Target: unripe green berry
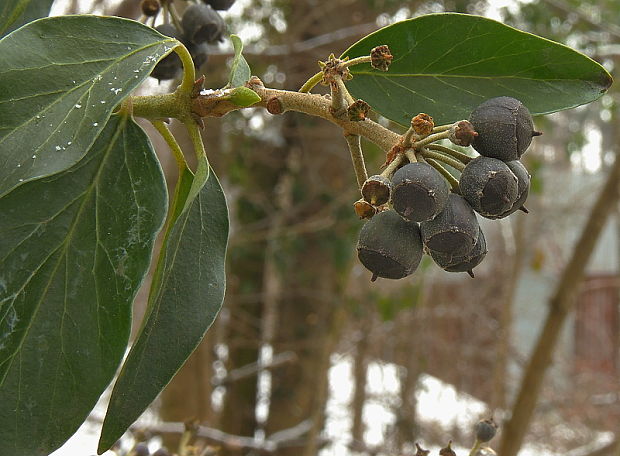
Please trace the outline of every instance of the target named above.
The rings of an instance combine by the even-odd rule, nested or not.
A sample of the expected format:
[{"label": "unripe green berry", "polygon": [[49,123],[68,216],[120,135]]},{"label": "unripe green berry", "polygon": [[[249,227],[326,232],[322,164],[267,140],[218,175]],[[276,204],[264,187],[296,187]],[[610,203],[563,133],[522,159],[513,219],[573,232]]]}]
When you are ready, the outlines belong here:
[{"label": "unripe green berry", "polygon": [[405,165],[396,172],[392,179],[393,190],[392,195],[392,205],[395,211],[407,220],[420,222],[430,220],[437,216],[446,205],[450,191],[448,183],[438,171],[427,163],[416,162]]},{"label": "unripe green berry", "polygon": [[365,223],[360,232],[357,249],[360,262],[373,273],[372,281],[379,277],[397,279],[405,277],[413,273],[419,265],[422,255],[422,244],[419,226],[415,223],[411,223],[404,220],[395,211],[387,210],[379,213]]},{"label": "unripe green berry", "polygon": [[541,133],[534,131],[532,118],[528,109],[519,100],[509,97],[496,97],[488,100],[479,105],[471,114],[469,119],[477,134],[472,145],[481,155],[507,161],[518,160],[529,146],[533,137]]},{"label": "unripe green berry", "polygon": [[518,198],[518,182],[517,178],[507,165],[502,160],[481,156],[469,162],[465,167],[458,182],[462,194],[476,212],[486,217],[497,217],[510,209]]}]

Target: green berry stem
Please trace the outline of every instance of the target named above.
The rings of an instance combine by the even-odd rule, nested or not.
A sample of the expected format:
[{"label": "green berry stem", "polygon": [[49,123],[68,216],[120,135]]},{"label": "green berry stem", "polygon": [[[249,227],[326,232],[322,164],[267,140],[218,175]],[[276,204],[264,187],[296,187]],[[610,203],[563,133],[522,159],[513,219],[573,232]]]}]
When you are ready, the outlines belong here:
[{"label": "green berry stem", "polygon": [[323,77],[323,72],[321,71],[312,76],[309,80],[305,82],[299,90],[300,93],[308,93],[318,84],[319,84]]},{"label": "green berry stem", "polygon": [[432,166],[447,180],[451,187],[454,193],[460,194],[459,181],[442,165],[437,161],[430,158],[425,160],[428,164]]},{"label": "green berry stem", "polygon": [[353,100],[340,76],[334,76],[332,81],[330,79],[331,97],[331,107],[333,115],[338,118],[346,117],[348,106],[353,103]]},{"label": "green berry stem", "polygon": [[453,125],[454,124],[446,124],[448,125],[435,126],[432,130],[433,133],[437,133],[446,131],[450,130]]},{"label": "green berry stem", "polygon": [[165,2],[163,5],[164,10],[168,12],[172,21],[173,24],[178,31],[182,34],[183,34],[183,30],[180,17],[177,12],[173,2]]},{"label": "green berry stem", "polygon": [[399,154],[391,161],[381,173],[380,175],[387,178],[390,178],[402,162],[404,158],[404,154]]},{"label": "green berry stem", "polygon": [[179,171],[187,168],[187,163],[184,156],[181,148],[174,136],[163,121],[159,120],[152,120],[151,122],[155,128],[166,142],[170,148],[172,152],[178,167]]},{"label": "green berry stem", "polygon": [[421,149],[419,154],[425,158],[435,159],[442,162],[460,171],[464,171],[465,165],[459,161],[451,157],[438,152],[430,151],[426,149]]},{"label": "green berry stem", "polygon": [[402,141],[402,145],[405,147],[411,147],[417,138],[417,136],[412,126],[403,134]]},{"label": "green berry stem", "polygon": [[469,453],[469,456],[476,456],[477,452],[478,452],[482,445],[482,442],[477,439],[476,439],[474,444],[471,449]]},{"label": "green berry stem", "polygon": [[469,163],[475,157],[471,157],[463,153],[448,147],[437,144],[431,144],[427,146],[427,149],[435,150],[449,155],[460,161],[465,164]]},{"label": "green berry stem", "polygon": [[341,66],[344,68],[346,68],[359,64],[366,63],[370,63],[371,61],[371,57],[372,56],[368,55],[367,56],[363,56],[344,61]]},{"label": "green berry stem", "polygon": [[448,138],[450,133],[448,129],[448,131],[444,131],[437,133],[432,134],[413,143],[413,147],[418,150],[419,150],[427,145],[439,140]]},{"label": "green berry stem", "polygon": [[358,187],[361,189],[364,183],[368,178],[363,153],[361,146],[361,137],[358,135],[353,135],[345,133],[344,137],[347,142],[356,176]]},{"label": "green berry stem", "polygon": [[409,161],[409,162],[413,163],[418,161],[418,159],[415,153],[414,149],[409,148],[411,149],[405,149],[405,154]]}]

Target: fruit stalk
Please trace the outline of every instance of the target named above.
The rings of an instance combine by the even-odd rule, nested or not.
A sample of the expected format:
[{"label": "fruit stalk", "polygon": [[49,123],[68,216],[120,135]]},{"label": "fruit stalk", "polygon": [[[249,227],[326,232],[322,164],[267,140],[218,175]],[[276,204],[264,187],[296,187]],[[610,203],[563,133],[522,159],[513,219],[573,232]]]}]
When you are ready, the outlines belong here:
[{"label": "fruit stalk", "polygon": [[356,176],[357,182],[360,189],[368,177],[361,145],[361,139],[359,135],[353,135],[345,133],[344,137],[347,142]]}]

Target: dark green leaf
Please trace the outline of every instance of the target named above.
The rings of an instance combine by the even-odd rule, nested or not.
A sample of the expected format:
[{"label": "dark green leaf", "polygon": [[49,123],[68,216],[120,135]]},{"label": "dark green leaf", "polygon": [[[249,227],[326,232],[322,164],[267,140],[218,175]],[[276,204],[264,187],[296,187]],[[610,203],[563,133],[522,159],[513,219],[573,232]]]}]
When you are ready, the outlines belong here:
[{"label": "dark green leaf", "polygon": [[6,34],[24,24],[34,20],[48,15],[54,0],[3,0],[3,3],[0,7],[0,37]]},{"label": "dark green leaf", "polygon": [[23,182],[65,170],[80,160],[104,126],[114,107],[147,77],[157,61],[179,43],[139,23],[121,18],[86,16],[63,16],[41,19],[29,24],[0,40],[0,54],[2,61],[0,72],[0,196]]},{"label": "dark green leaf", "polygon": [[[222,304],[225,287],[225,275],[224,264],[228,233],[228,215],[224,194],[214,173],[210,172],[205,184],[206,170],[198,173],[191,183],[189,172],[183,173],[172,212],[173,225],[168,231],[152,287],[146,316],[139,334],[122,369],[114,388],[105,420],[99,445],[99,453],[107,450],[157,397],[196,347],[215,318]],[[183,208],[179,212],[174,207]]]},{"label": "dark green leaf", "polygon": [[159,164],[145,133],[130,119],[114,115],[109,121],[83,159],[69,170],[22,185],[0,199],[0,324],[0,454],[15,456],[36,456],[49,454],[73,434],[84,420],[112,378],[125,351],[131,323],[131,304],[149,266],[154,239],[165,217],[167,200],[165,183]]},{"label": "dark green leaf", "polygon": [[394,58],[388,72],[373,70],[368,63],[350,68],[354,78],[346,83],[354,97],[365,99],[378,113],[406,126],[414,115],[424,112],[434,117],[436,123],[445,123],[467,118],[472,109],[486,99],[498,96],[510,96],[521,100],[533,114],[543,114],[570,108],[597,100],[612,83],[611,77],[603,67],[587,57],[565,46],[482,17],[451,13],[425,15],[386,27],[360,40],[343,54],[352,58],[368,54],[373,47],[384,44],[389,46]]},{"label": "dark green leaf", "polygon": [[231,40],[233,44],[235,54],[231,68],[228,85],[231,87],[237,87],[242,86],[251,78],[251,71],[249,66],[242,54],[243,44],[240,38],[236,35],[231,35]]}]

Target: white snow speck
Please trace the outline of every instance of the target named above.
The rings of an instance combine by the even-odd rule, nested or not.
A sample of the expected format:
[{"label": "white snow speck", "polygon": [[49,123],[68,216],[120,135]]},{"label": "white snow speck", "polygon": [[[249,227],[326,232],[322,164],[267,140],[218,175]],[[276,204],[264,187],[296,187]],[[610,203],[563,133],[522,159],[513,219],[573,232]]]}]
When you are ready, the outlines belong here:
[{"label": "white snow speck", "polygon": [[81,104],[75,104],[75,108],[79,109],[83,106]]},{"label": "white snow speck", "polygon": [[96,122],[92,124],[94,127],[98,126],[98,123]]},{"label": "white snow speck", "polygon": [[58,146],[55,146],[56,151],[60,151],[61,149],[61,147],[57,145]]}]

